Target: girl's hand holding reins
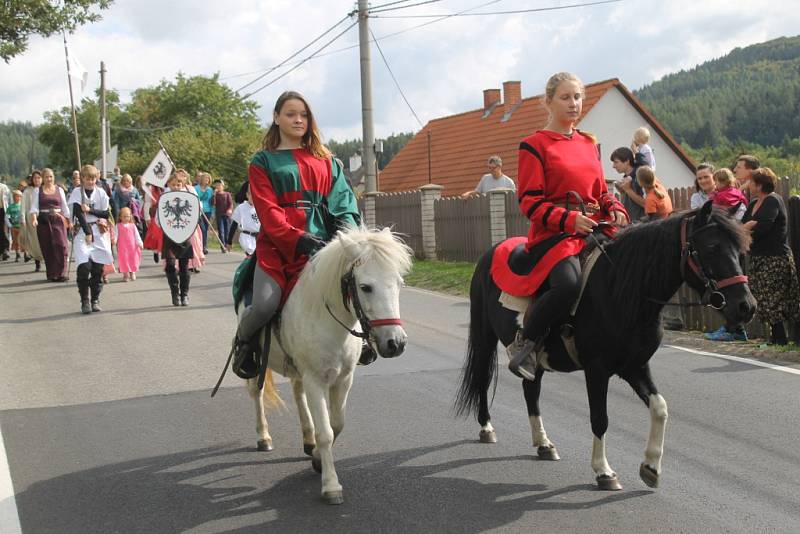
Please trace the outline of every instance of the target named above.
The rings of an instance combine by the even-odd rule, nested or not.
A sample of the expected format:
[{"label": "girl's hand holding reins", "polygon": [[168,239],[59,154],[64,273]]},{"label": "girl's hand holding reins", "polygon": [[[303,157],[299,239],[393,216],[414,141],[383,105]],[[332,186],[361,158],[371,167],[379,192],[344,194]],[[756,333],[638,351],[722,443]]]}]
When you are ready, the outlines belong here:
[{"label": "girl's hand holding reins", "polygon": [[594,220],[578,212],[575,223],[575,233],[582,235],[588,235],[597,224]]},{"label": "girl's hand holding reins", "polygon": [[624,213],[620,211],[614,211],[611,213],[612,221],[614,225],[623,227],[628,225],[629,223],[628,217]]}]

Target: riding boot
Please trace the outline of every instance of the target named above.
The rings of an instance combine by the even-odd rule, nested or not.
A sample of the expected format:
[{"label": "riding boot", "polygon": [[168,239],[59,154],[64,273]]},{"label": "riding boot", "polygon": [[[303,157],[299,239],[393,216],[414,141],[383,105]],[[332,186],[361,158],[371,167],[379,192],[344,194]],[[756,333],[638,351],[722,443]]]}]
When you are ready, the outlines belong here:
[{"label": "riding boot", "polygon": [[362,340],[362,348],[358,363],[358,365],[366,366],[372,363],[377,359],[377,355],[375,351],[367,340]]},{"label": "riding boot", "polygon": [[92,312],[89,297],[90,293],[88,279],[84,280],[78,279],[78,286],[81,302],[81,314],[88,314]]},{"label": "riding boot", "polygon": [[257,377],[262,367],[261,355],[264,354],[268,355],[271,342],[271,322],[264,327],[265,336],[263,349],[259,347],[259,339],[262,329],[259,329],[253,337],[249,340],[243,340],[238,337],[238,332],[235,340],[236,347],[231,368],[236,375],[243,379],[248,379]]},{"label": "riding boot", "polygon": [[102,265],[98,264],[92,264],[92,275],[89,281],[91,293],[91,312],[98,312],[102,311],[99,305],[99,296],[102,290],[103,285],[102,276]]},{"label": "riding boot", "polygon": [[171,293],[173,306],[180,306],[179,294],[180,290],[180,284],[179,280],[178,273],[174,271],[167,270],[166,274]]},{"label": "riding boot", "polygon": [[543,337],[532,340],[528,339],[523,336],[522,330],[519,330],[514,341],[507,348],[509,362],[508,366],[510,371],[518,377],[532,381],[535,377],[535,375],[538,365],[537,358],[543,347]]},{"label": "riding boot", "polygon": [[190,280],[190,275],[187,271],[186,273],[179,273],[180,306],[188,306],[189,304],[188,296]]}]

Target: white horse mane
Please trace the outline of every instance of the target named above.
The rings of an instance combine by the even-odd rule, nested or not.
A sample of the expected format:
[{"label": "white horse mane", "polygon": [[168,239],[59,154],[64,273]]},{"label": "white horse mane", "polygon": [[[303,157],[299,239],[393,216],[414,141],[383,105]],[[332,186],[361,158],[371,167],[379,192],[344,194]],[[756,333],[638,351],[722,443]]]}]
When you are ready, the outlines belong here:
[{"label": "white horse mane", "polygon": [[348,228],[337,233],[333,240],[317,253],[304,269],[300,276],[297,289],[302,289],[303,307],[313,313],[322,312],[327,301],[332,307],[341,303],[341,279],[353,265],[374,262],[386,273],[386,277],[394,276],[401,277],[411,269],[413,252],[397,235],[387,229],[381,230],[370,230],[364,226]]}]

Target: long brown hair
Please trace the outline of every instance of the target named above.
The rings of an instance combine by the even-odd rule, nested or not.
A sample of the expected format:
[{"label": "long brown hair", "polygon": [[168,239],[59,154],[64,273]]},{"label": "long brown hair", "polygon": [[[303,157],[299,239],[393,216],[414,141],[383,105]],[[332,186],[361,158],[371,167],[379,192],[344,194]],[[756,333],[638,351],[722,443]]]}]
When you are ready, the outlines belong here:
[{"label": "long brown hair", "polygon": [[[311,109],[306,99],[299,93],[295,91],[286,91],[281,94],[277,100],[273,112],[279,114],[285,102],[291,99],[295,99],[303,102],[307,112],[308,124],[307,130],[302,139],[302,146],[308,150],[316,157],[322,159],[330,158],[331,154],[321,141],[321,136],[318,129]],[[280,132],[278,124],[273,120],[263,140],[263,149],[272,152],[276,151],[280,143]]]}]

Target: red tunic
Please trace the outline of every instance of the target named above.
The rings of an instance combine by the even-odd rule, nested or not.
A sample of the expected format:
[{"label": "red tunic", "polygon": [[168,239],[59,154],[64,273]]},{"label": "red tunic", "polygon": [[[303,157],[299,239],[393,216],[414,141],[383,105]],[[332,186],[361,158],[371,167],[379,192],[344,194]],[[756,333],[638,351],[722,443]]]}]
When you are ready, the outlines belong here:
[{"label": "red tunic", "polygon": [[527,251],[544,247],[544,250],[535,250],[542,255],[531,273],[525,276],[518,276],[508,269],[506,260],[511,249],[521,241],[512,239],[498,245],[492,265],[492,276],[502,290],[515,295],[524,296],[535,293],[548,276],[552,268],[564,258],[578,254],[585,245],[584,236],[575,235],[575,223],[579,212],[567,209],[556,204],[578,205],[579,200],[567,192],[573,191],[579,195],[587,209],[597,211],[586,215],[597,221],[613,219],[610,212],[621,211],[627,215],[625,208],[607,189],[597,146],[592,138],[576,129],[571,137],[547,130],[540,130],[521,141],[519,153],[518,182],[518,197],[521,211],[531,220],[526,246]]},{"label": "red tunic", "polygon": [[304,254],[296,255],[297,242],[304,233],[309,232],[324,240],[332,238],[324,227],[320,206],[323,201],[332,216],[355,226],[359,218],[355,196],[346,181],[341,167],[330,159],[319,159],[303,148],[291,150],[261,151],[254,156],[249,167],[250,190],[261,225],[256,248],[259,266],[281,287],[284,302],[309,258]]},{"label": "red tunic", "polygon": [[157,207],[161,192],[161,188],[151,185],[150,188],[150,194],[152,197],[152,204],[150,208],[150,220],[147,229],[145,239],[143,245],[145,249],[152,250],[161,253],[163,246],[163,232],[157,221]]}]

